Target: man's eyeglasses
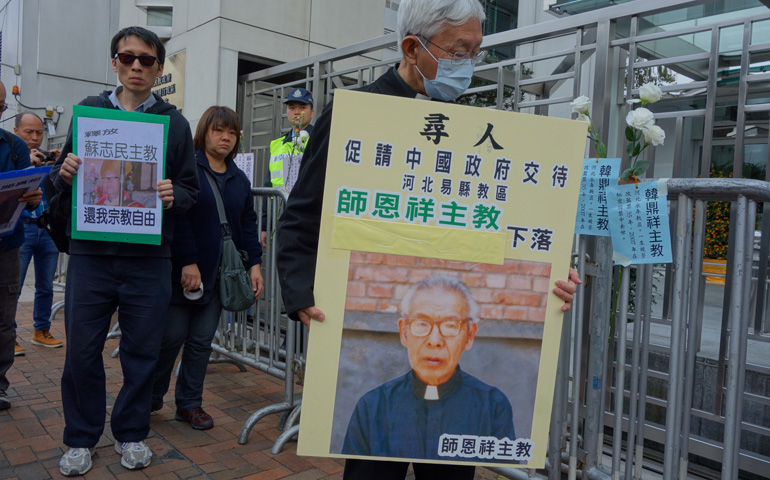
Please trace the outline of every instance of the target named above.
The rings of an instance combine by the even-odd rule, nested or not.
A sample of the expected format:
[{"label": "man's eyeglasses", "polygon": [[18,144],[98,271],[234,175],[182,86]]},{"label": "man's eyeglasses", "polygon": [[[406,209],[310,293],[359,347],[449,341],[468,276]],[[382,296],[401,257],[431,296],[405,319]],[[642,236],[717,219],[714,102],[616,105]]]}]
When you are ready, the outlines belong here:
[{"label": "man's eyeglasses", "polygon": [[[469,59],[474,64],[481,62],[486,58],[488,51],[468,52],[456,52],[452,53],[426,38],[419,36],[416,37],[435,46],[449,55],[453,64],[457,64]],[[428,49],[425,44],[422,44],[424,48]]]},{"label": "man's eyeglasses", "polygon": [[116,181],[116,182],[120,181],[120,177],[116,176],[106,176],[101,178],[104,181]]},{"label": "man's eyeglasses", "polygon": [[443,337],[456,337],[461,333],[462,329],[470,319],[464,319],[444,320],[436,323],[423,319],[415,319],[407,322],[411,333],[417,337],[424,337],[430,335],[435,325],[436,327],[437,325],[440,333]]},{"label": "man's eyeglasses", "polygon": [[133,65],[134,61],[138,59],[141,65],[147,67],[152,67],[157,60],[157,57],[149,55],[136,55],[129,53],[116,53],[114,57],[119,60],[122,64],[127,65]]},{"label": "man's eyeglasses", "polygon": [[6,111],[9,107],[9,105],[4,102],[0,102],[0,113]]}]

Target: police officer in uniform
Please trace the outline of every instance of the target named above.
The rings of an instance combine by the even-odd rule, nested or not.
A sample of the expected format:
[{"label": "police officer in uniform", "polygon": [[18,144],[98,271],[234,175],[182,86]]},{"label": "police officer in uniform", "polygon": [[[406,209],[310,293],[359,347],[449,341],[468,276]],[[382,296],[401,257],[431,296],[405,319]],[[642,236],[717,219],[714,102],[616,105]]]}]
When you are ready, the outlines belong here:
[{"label": "police officer in uniform", "polygon": [[[310,92],[304,88],[296,88],[290,91],[285,101],[286,107],[286,113],[292,128],[287,134],[272,141],[270,145],[270,153],[269,170],[264,185],[265,187],[284,188],[289,194],[296,180],[303,153],[313,126],[309,124],[314,116],[313,98]],[[266,202],[263,202],[262,230],[261,237],[263,247],[266,247],[267,232],[266,227]]]}]

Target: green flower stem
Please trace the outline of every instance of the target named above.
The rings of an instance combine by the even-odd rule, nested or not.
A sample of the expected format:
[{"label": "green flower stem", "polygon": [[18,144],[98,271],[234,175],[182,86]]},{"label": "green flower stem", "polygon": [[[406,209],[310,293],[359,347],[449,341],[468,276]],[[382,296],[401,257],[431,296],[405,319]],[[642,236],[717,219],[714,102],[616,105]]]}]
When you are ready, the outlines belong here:
[{"label": "green flower stem", "polygon": [[618,272],[618,278],[616,284],[615,293],[612,304],[611,311],[609,330],[608,343],[611,343],[612,339],[617,307],[619,299],[621,282],[623,270],[625,267],[619,265]]},{"label": "green flower stem", "polygon": [[646,172],[650,165],[650,162],[645,160],[639,160],[640,156],[649,145],[646,140],[644,140],[642,131],[636,129],[627,125],[625,134],[629,143],[626,148],[626,152],[629,157],[629,167],[621,173],[621,180],[627,180],[631,177],[638,177]]},{"label": "green flower stem", "polygon": [[589,129],[588,138],[593,142],[595,146],[597,159],[600,158],[606,158],[607,154],[607,149],[605,144],[601,141],[601,137],[600,130],[594,125],[592,120],[590,116],[590,113],[586,112],[585,115],[589,120]]}]

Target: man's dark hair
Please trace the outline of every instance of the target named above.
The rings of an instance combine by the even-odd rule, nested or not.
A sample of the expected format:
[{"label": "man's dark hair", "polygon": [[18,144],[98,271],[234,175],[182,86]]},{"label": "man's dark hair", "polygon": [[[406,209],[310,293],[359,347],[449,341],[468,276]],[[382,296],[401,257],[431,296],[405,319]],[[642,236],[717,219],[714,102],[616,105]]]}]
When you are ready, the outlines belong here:
[{"label": "man's dark hair", "polygon": [[110,47],[111,54],[110,58],[114,58],[117,53],[117,49],[119,41],[129,36],[136,36],[150,46],[155,47],[156,54],[159,64],[163,66],[165,59],[165,47],[159,38],[154,32],[138,26],[131,26],[123,29],[113,36]]},{"label": "man's dark hair", "polygon": [[43,120],[36,114],[33,112],[22,112],[15,116],[15,127],[18,129],[20,126],[24,116],[27,115],[31,115],[35,116],[38,120],[40,120],[41,124],[44,124]]},{"label": "man's dark hair", "polygon": [[199,119],[194,137],[194,147],[205,152],[206,144],[206,137],[209,130],[217,127],[236,130],[237,134],[236,141],[232,151],[228,154],[228,158],[232,158],[238,153],[240,146],[240,133],[241,125],[240,118],[237,113],[228,107],[224,106],[210,106]]}]

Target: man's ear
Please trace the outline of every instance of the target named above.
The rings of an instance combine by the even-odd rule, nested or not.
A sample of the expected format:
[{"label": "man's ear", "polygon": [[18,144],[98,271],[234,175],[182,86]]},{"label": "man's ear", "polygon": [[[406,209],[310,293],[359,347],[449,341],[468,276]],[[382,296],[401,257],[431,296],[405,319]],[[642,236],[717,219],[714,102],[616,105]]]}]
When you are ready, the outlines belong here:
[{"label": "man's ear", "polygon": [[117,67],[116,60],[114,57],[111,61],[113,71],[114,71],[116,74],[118,70]]},{"label": "man's ear", "polygon": [[474,341],[478,326],[476,322],[470,322],[469,327],[469,333],[467,342],[464,348],[464,352],[465,351],[469,350],[472,346]]},{"label": "man's ear", "polygon": [[398,321],[399,336],[401,342],[404,347],[407,347],[407,339],[406,334],[407,324],[405,319],[401,317]]},{"label": "man's ear", "polygon": [[417,63],[416,57],[418,52],[422,47],[420,43],[414,35],[408,35],[401,41],[401,49],[404,60],[405,61],[413,65]]}]

